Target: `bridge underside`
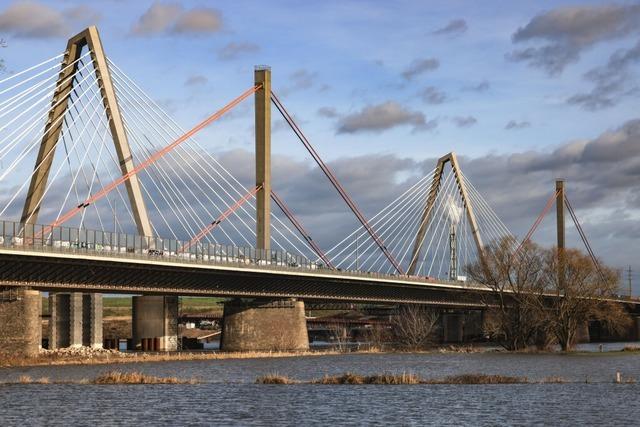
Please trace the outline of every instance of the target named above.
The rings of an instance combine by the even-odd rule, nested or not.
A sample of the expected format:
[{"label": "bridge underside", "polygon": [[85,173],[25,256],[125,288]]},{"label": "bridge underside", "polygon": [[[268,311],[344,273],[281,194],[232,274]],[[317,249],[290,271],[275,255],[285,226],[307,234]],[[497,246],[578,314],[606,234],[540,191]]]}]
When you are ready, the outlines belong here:
[{"label": "bridge underside", "polygon": [[2,252],[0,256],[0,286],[21,286],[43,291],[66,291],[124,293],[155,295],[190,295],[195,296],[293,298],[309,300],[392,303],[417,303],[448,307],[486,307],[480,291],[463,288],[452,288],[436,284],[402,284],[371,280],[356,279],[342,276],[318,276],[243,269],[209,269],[180,264],[168,265],[159,263],[125,262],[128,260],[107,260],[100,258],[53,257],[46,255],[25,255],[20,253]]}]

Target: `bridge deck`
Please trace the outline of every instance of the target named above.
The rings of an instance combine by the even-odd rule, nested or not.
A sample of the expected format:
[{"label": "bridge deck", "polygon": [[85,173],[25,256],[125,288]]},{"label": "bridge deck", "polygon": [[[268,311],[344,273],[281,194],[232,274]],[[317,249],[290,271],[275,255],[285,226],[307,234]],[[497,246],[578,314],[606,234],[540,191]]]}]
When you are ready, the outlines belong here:
[{"label": "bridge deck", "polygon": [[483,307],[482,294],[488,293],[486,288],[468,285],[462,282],[437,282],[419,278],[399,277],[361,273],[343,272],[325,269],[312,270],[276,265],[251,265],[243,262],[215,263],[209,261],[165,258],[133,253],[105,254],[83,249],[61,249],[48,246],[37,247],[3,246],[0,250],[0,283],[4,286],[27,286],[42,290],[90,291],[116,293],[170,294],[233,297],[253,297],[300,298],[308,300],[327,300],[360,302],[423,303],[434,305],[469,307]]}]

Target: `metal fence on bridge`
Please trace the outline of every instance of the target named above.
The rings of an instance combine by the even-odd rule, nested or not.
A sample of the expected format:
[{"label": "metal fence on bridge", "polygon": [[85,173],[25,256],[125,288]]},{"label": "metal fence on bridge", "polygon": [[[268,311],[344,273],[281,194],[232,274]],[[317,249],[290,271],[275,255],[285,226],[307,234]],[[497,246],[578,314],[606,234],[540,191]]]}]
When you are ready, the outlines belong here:
[{"label": "metal fence on bridge", "polygon": [[279,250],[263,250],[254,248],[205,243],[190,244],[186,241],[103,231],[60,226],[55,227],[36,224],[27,224],[11,221],[0,221],[0,248],[18,249],[41,252],[72,253],[84,253],[99,256],[133,258],[182,263],[196,263],[253,268],[262,268],[280,270],[306,271],[320,275],[336,274],[343,276],[352,276],[427,283],[451,284],[462,286],[465,282],[441,280],[435,278],[350,270],[330,269],[322,263],[310,260],[306,257]]}]

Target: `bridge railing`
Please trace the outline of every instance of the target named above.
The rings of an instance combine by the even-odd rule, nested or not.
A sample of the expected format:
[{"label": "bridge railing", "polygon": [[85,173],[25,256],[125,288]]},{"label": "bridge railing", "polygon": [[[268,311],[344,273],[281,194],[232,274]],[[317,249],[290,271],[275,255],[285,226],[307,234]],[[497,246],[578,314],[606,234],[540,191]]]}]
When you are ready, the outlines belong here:
[{"label": "bridge railing", "polygon": [[347,276],[409,280],[414,282],[431,283],[451,283],[459,286],[463,283],[418,276],[399,276],[395,274],[387,274],[354,270],[331,270],[322,263],[312,261],[303,256],[280,250],[264,250],[248,247],[203,243],[190,244],[186,241],[121,233],[60,226],[53,227],[36,224],[28,224],[10,221],[0,221],[0,247],[35,251],[54,252],[89,253],[100,256],[148,259],[171,262],[228,265],[251,268],[260,268],[295,271],[307,270],[320,275],[337,274]]}]

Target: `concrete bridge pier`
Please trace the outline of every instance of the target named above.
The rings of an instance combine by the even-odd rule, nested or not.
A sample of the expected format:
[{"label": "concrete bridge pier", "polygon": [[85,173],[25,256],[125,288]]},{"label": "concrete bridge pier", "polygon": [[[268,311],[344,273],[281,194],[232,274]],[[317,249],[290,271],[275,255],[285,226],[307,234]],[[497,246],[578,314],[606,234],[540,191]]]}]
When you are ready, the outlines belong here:
[{"label": "concrete bridge pier", "polygon": [[590,343],[591,341],[589,326],[589,322],[587,321],[579,325],[576,337],[576,343]]},{"label": "concrete bridge pier", "polygon": [[459,343],[480,338],[484,335],[483,331],[484,327],[485,315],[484,311],[480,310],[471,310],[457,311],[442,312],[442,339],[444,343]]},{"label": "concrete bridge pier", "polygon": [[633,316],[632,319],[632,324],[631,329],[629,335],[630,339],[636,341],[640,340],[640,316]]},{"label": "concrete bridge pier", "polygon": [[464,337],[464,331],[463,327],[464,323],[464,315],[459,313],[446,313],[442,315],[443,335],[443,341],[446,343],[459,343],[463,341]]},{"label": "concrete bridge pier", "polygon": [[49,302],[50,319],[49,324],[49,349],[86,346],[94,348],[102,348],[103,342],[103,330],[102,319],[103,311],[102,294],[84,294],[75,292],[73,293],[49,293]]},{"label": "concrete bridge pier", "polygon": [[40,292],[26,288],[9,288],[0,290],[0,352],[11,355],[31,357],[37,355],[41,347],[42,334],[41,319],[42,302]]},{"label": "concrete bridge pier", "polygon": [[232,352],[261,351],[305,351],[309,349],[309,342],[305,316],[304,302],[293,299],[266,300],[262,299],[248,300],[234,299],[224,304],[223,324],[221,338],[221,350]]},{"label": "concrete bridge pier", "polygon": [[153,343],[158,339],[159,341],[157,349],[152,345],[150,349],[160,351],[176,351],[178,347],[178,296],[134,296],[132,299],[132,328],[133,348],[139,350],[143,350],[143,339],[151,339]]}]

